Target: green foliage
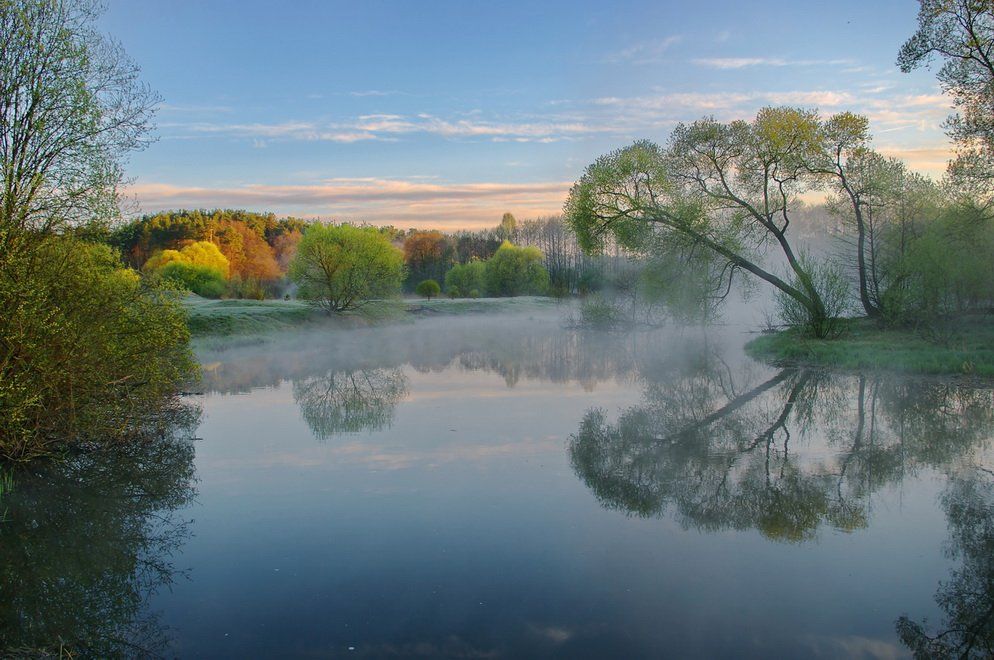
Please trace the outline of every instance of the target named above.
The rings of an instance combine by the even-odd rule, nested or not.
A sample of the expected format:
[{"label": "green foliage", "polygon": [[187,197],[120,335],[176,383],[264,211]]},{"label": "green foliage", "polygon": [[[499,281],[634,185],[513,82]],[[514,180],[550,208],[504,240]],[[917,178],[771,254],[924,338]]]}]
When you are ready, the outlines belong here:
[{"label": "green foliage", "polygon": [[180,261],[173,261],[156,270],[163,280],[181,289],[187,290],[206,298],[219,298],[226,291],[226,283],[220,271],[206,266],[192,264]]},{"label": "green foliage", "polygon": [[850,283],[838,267],[830,263],[813,261],[809,256],[802,254],[799,258],[805,271],[810,274],[811,282],[824,304],[824,314],[814,315],[811,310],[796,299],[778,290],[776,301],[778,314],[787,325],[811,336],[830,339],[840,336],[846,329],[846,317],[851,307]]},{"label": "green foliage", "polygon": [[465,264],[458,264],[452,267],[445,275],[445,289],[450,292],[454,289],[466,296],[472,290],[479,291],[486,289],[486,267],[485,262],[478,260],[472,260]]},{"label": "green foliage", "polygon": [[974,0],[920,0],[917,31],[901,48],[897,62],[903,72],[907,72],[928,64],[937,54],[943,62],[937,76],[943,91],[952,96],[957,112],[946,121],[946,129],[958,146],[957,158],[950,165],[951,173],[963,183],[989,194],[994,186],[994,123],[990,110],[994,102],[994,62],[991,57],[994,40],[994,7],[991,3]]},{"label": "green foliage", "polygon": [[490,260],[485,261],[485,276],[487,293],[492,296],[541,295],[547,292],[549,284],[549,274],[542,263],[543,259],[541,251],[533,247],[517,247],[505,241]]},{"label": "green foliage", "polygon": [[205,240],[187,245],[181,250],[164,250],[155,254],[146,262],[144,270],[157,276],[178,288],[192,292],[204,297],[219,298],[227,289],[226,280],[229,269],[229,262],[216,245]]},{"label": "green foliage", "polygon": [[402,252],[391,244],[388,238],[375,228],[347,225],[331,225],[315,224],[308,228],[301,239],[289,270],[290,277],[298,286],[298,296],[332,312],[354,308],[372,299],[392,296],[399,292],[404,272]]},{"label": "green foliage", "polygon": [[441,288],[435,280],[430,279],[420,282],[415,289],[417,294],[430,300],[432,297],[436,297],[441,293]]},{"label": "green foliage", "polygon": [[52,453],[77,440],[111,443],[136,433],[176,405],[175,392],[195,375],[195,364],[189,349],[184,313],[171,294],[138,277],[133,271],[120,268],[117,255],[107,246],[88,244],[65,238],[49,238],[38,243],[30,255],[5,254],[0,266],[0,338],[0,410],[0,459],[23,460]]},{"label": "green foliage", "polygon": [[882,294],[886,318],[895,323],[923,326],[934,326],[954,315],[968,311],[989,308],[994,302],[994,221],[977,207],[951,206],[936,220],[920,224],[911,232],[887,236],[890,242],[902,241],[902,249],[890,266],[892,271],[891,284]]},{"label": "green foliage", "polygon": [[617,302],[599,294],[595,294],[584,299],[580,306],[578,326],[603,330],[613,329],[622,325],[628,320],[624,311]]},{"label": "green foliage", "polygon": [[121,268],[119,255],[107,246],[84,242],[79,236],[104,236],[109,221],[118,216],[117,195],[125,154],[144,145],[157,97],[138,81],[137,70],[115,43],[102,36],[98,23],[100,4],[86,0],[15,0],[0,2],[0,81],[0,132],[3,136],[0,169],[0,375],[0,460],[25,460],[58,452],[75,443],[110,444],[151,429],[177,404],[176,393],[195,373],[184,316],[172,293],[140,278],[134,271]]}]

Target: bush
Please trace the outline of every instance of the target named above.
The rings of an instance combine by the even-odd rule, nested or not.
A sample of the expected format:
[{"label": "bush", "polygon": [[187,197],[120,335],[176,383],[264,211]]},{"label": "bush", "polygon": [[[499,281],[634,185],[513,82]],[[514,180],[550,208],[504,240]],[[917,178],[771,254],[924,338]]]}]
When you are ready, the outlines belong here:
[{"label": "bush", "polygon": [[453,299],[461,297],[461,291],[456,287],[448,287],[447,294],[450,299]]},{"label": "bush", "polygon": [[477,289],[472,289],[469,293],[469,297],[473,299],[480,298],[481,294],[479,290]]},{"label": "bush", "polygon": [[506,240],[491,258],[485,262],[486,290],[490,296],[542,295],[547,292],[549,284],[549,275],[543,264],[543,256],[541,251],[534,247],[516,247]]},{"label": "bush", "polygon": [[580,316],[578,325],[595,329],[610,329],[618,327],[626,322],[626,315],[619,305],[599,295],[594,295],[586,298],[580,305]]},{"label": "bush", "polygon": [[171,261],[156,271],[163,280],[180,288],[191,291],[196,294],[208,298],[219,298],[226,292],[226,283],[221,272],[212,268],[179,261]]},{"label": "bush", "polygon": [[420,282],[415,289],[417,294],[430,300],[433,297],[437,297],[441,291],[439,284],[435,280],[430,279]]},{"label": "bush", "polygon": [[921,227],[910,240],[900,236],[887,237],[892,241],[903,240],[904,249],[891,268],[890,284],[881,296],[884,319],[893,324],[937,327],[951,315],[990,308],[994,301],[994,223],[978,209],[955,207],[947,210],[943,216]]},{"label": "bush", "polygon": [[459,264],[452,267],[446,274],[444,279],[446,291],[451,293],[454,289],[457,293],[454,298],[473,290],[484,290],[486,286],[485,274],[486,270],[485,261],[473,260],[465,264]]},{"label": "bush", "polygon": [[[852,305],[851,284],[838,266],[825,262],[815,262],[805,255],[800,255],[799,259],[802,268],[811,278],[814,287],[823,302],[825,313],[823,317],[814,315],[808,308],[795,299],[778,290],[776,301],[778,313],[782,321],[787,325],[809,335],[821,338],[836,338],[845,332]],[[795,273],[789,280],[795,288],[803,288]]]},{"label": "bush", "polygon": [[189,345],[185,315],[174,294],[120,266],[118,257],[108,246],[89,244],[67,238],[42,238],[30,252],[0,256],[0,350],[0,459],[23,460],[54,453],[75,442],[113,443],[141,431],[178,406],[177,391],[197,373]]}]

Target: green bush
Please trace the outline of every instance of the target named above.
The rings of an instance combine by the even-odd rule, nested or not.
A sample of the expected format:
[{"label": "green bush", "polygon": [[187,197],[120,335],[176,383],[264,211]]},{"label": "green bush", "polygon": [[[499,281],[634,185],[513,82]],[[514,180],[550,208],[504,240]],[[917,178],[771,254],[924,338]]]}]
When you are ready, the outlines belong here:
[{"label": "green bush", "polygon": [[994,302],[994,223],[981,210],[970,207],[951,207],[939,218],[918,227],[911,237],[894,234],[887,237],[890,242],[903,241],[901,253],[891,266],[891,285],[881,294],[885,319],[895,324],[923,326],[938,326],[944,318],[969,311],[989,309]]},{"label": "green bush", "polygon": [[506,240],[491,258],[485,262],[486,290],[490,296],[543,295],[547,292],[549,285],[549,275],[542,262],[543,258],[542,252],[534,247],[516,247]]},{"label": "green bush", "polygon": [[[798,329],[808,335],[821,338],[833,338],[838,337],[845,332],[848,315],[852,307],[852,296],[851,285],[839,267],[827,262],[815,261],[803,254],[798,257],[802,268],[811,278],[812,283],[824,305],[825,313],[823,317],[816,316],[795,298],[778,291],[776,301],[778,313],[782,321],[790,327]],[[798,277],[793,274],[789,281],[796,288],[802,288]]]},{"label": "green bush", "polygon": [[433,297],[437,297],[441,291],[439,284],[434,279],[428,279],[419,283],[416,288],[416,293],[421,296],[426,298],[429,300]]},{"label": "green bush", "polygon": [[485,273],[486,269],[485,261],[473,260],[465,264],[459,264],[452,267],[445,275],[445,289],[451,294],[452,290],[457,290],[456,297],[473,290],[481,291],[485,289],[486,285]]},{"label": "green bush", "polygon": [[176,392],[196,374],[184,313],[173,293],[121,266],[117,255],[108,247],[61,237],[38,239],[31,251],[0,255],[0,384],[0,459],[23,460],[54,453],[75,442],[112,443],[149,427],[178,405]]},{"label": "green bush", "polygon": [[206,298],[219,298],[226,292],[226,283],[222,272],[214,268],[180,261],[171,261],[158,269],[157,271],[164,281],[168,282]]}]

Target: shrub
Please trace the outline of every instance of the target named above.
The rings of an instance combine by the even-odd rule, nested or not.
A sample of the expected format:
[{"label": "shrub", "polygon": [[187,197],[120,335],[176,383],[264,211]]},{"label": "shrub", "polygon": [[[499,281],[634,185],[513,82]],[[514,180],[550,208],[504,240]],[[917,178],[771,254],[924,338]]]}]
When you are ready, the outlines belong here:
[{"label": "shrub", "polygon": [[[813,286],[822,300],[825,310],[824,316],[815,315],[796,299],[778,291],[776,302],[779,316],[786,325],[800,330],[806,334],[821,338],[835,338],[843,334],[847,326],[847,316],[851,310],[852,303],[851,284],[838,266],[825,262],[816,262],[802,254],[799,258],[803,270],[810,274]],[[791,279],[791,284],[797,288],[802,288],[795,274]]]},{"label": "shrub", "polygon": [[172,293],[120,266],[118,256],[108,247],[57,237],[43,239],[29,254],[3,254],[0,275],[0,335],[0,423],[0,459],[25,460],[55,452],[74,442],[112,443],[142,430],[178,405],[175,392],[196,374],[184,312]]},{"label": "shrub", "polygon": [[592,295],[583,300],[580,306],[580,316],[578,325],[596,329],[611,329],[623,324],[626,320],[626,315],[619,305],[599,295]]},{"label": "shrub", "polygon": [[441,291],[439,284],[435,280],[430,279],[420,282],[415,289],[417,294],[430,300],[433,297],[437,297]]},{"label": "shrub", "polygon": [[172,261],[157,270],[163,280],[183,289],[191,291],[196,294],[208,298],[218,298],[225,293],[226,285],[223,275],[220,271],[206,266],[196,265],[180,261]]},{"label": "shrub", "polygon": [[547,292],[549,284],[549,274],[542,263],[543,257],[542,252],[534,247],[516,247],[506,240],[491,258],[485,264],[486,290],[490,296],[542,295]]},{"label": "shrub", "polygon": [[446,274],[444,279],[446,290],[451,293],[453,289],[457,291],[456,296],[463,295],[472,290],[484,290],[486,285],[485,274],[486,268],[485,261],[473,260],[465,264],[459,264],[452,267]]}]

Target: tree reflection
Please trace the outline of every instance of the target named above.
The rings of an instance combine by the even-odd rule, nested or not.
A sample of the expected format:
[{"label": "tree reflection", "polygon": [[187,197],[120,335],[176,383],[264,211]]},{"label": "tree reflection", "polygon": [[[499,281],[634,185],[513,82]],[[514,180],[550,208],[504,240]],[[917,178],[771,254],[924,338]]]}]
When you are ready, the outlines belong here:
[{"label": "tree reflection", "polygon": [[640,516],[659,516],[671,506],[681,524],[706,531],[755,528],[769,538],[796,542],[812,538],[823,523],[847,531],[867,526],[870,494],[924,465],[941,466],[970,451],[991,425],[991,393],[924,380],[895,382],[882,377],[836,375],[789,369],[746,386],[717,360],[698,364],[697,369],[651,381],[645,389],[645,404],[623,411],[616,423],[610,423],[602,409],[588,412],[568,448],[574,469],[604,506]]},{"label": "tree reflection", "polygon": [[370,368],[372,369],[331,370],[321,375],[302,378],[293,381],[293,395],[306,422],[316,437],[325,440],[338,433],[379,430],[391,425],[395,405],[407,395],[407,380],[400,368]]},{"label": "tree reflection", "polygon": [[193,446],[190,440],[172,436],[115,448],[111,451],[81,452],[16,476],[14,489],[5,495],[6,522],[0,523],[0,648],[4,655],[95,657],[130,657],[151,655],[165,650],[168,639],[156,617],[148,611],[148,599],[161,587],[172,583],[175,571],[170,559],[188,536],[188,523],[177,517],[176,510],[190,502],[194,494]]},{"label": "tree reflection", "polygon": [[994,473],[983,469],[977,469],[952,479],[941,500],[947,517],[950,535],[946,551],[950,559],[960,559],[960,566],[952,572],[949,580],[941,585],[936,595],[936,600],[945,617],[936,633],[929,635],[927,622],[918,623],[905,616],[897,620],[896,629],[902,641],[918,658],[994,658]]}]

